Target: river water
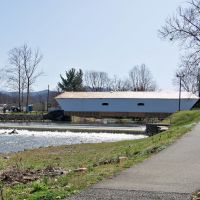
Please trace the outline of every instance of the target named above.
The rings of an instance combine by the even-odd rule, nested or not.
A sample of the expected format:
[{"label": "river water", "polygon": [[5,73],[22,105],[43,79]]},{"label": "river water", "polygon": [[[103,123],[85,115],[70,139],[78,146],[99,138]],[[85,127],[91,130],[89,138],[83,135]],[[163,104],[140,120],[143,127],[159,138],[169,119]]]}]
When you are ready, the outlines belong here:
[{"label": "river water", "polygon": [[55,132],[47,131],[36,131],[20,130],[16,130],[18,134],[9,134],[12,130],[13,129],[8,130],[2,129],[0,129],[0,153],[6,153],[22,151],[26,149],[31,149],[35,148],[53,146],[66,145],[86,143],[93,143],[112,142],[126,140],[133,140],[145,138],[147,136],[141,135],[124,134],[104,133],[96,133],[68,132],[70,131],[64,132],[60,132],[53,131]]}]

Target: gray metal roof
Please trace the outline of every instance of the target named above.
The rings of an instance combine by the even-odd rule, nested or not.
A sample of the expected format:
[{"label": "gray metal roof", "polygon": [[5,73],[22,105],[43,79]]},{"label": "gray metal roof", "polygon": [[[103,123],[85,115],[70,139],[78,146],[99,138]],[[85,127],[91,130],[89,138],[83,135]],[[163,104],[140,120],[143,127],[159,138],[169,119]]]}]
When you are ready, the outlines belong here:
[{"label": "gray metal roof", "polygon": [[[136,92],[129,91],[127,92],[65,92],[57,96],[56,99],[98,99],[102,98],[109,99],[178,99],[179,97],[179,92]],[[191,93],[187,92],[182,92],[181,94],[181,98],[184,99],[197,99],[199,98],[195,95]]]}]

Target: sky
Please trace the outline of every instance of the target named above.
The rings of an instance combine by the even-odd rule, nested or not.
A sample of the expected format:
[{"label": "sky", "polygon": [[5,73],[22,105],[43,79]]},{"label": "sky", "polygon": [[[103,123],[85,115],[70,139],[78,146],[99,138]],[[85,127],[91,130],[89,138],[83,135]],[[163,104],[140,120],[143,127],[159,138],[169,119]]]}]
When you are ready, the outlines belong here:
[{"label": "sky", "polygon": [[[89,70],[104,71],[111,75],[116,75],[122,78],[126,77],[131,69],[136,65],[145,64],[151,71],[160,89],[165,90],[174,90],[172,79],[179,64],[180,60],[180,49],[177,45],[161,40],[158,36],[158,31],[165,23],[166,18],[172,16],[175,12],[178,6],[185,2],[182,0],[28,0],[0,0],[0,63],[1,67],[7,66],[8,52],[12,48],[21,46],[26,43],[33,48],[39,48],[44,57],[39,67],[44,73],[37,81],[33,88],[35,91],[47,89],[48,83],[51,90],[55,89],[57,84],[60,80],[60,74],[73,67],[77,69],[81,68],[85,71]],[[7,90],[1,83],[0,88]]]}]

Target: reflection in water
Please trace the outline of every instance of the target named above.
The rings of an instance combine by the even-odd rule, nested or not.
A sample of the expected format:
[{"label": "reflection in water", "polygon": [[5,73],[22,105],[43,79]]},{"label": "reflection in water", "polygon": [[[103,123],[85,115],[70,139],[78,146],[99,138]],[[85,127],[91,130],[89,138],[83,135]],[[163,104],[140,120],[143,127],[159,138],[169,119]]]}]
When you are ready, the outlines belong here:
[{"label": "reflection in water", "polygon": [[22,151],[25,149],[29,149],[43,147],[51,146],[68,145],[73,144],[88,143],[92,143],[111,142],[125,140],[133,140],[145,138],[147,136],[141,135],[122,134],[100,133],[87,133],[61,132],[39,131],[37,131],[17,130],[18,134],[12,134],[14,135],[7,134],[13,130],[0,130],[0,153],[5,153]]}]

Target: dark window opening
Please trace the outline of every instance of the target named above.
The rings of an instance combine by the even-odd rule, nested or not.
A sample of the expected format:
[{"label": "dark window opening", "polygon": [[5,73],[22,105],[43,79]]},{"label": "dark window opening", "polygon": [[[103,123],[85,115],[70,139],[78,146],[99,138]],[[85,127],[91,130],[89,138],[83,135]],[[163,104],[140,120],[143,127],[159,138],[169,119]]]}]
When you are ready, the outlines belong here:
[{"label": "dark window opening", "polygon": [[110,104],[108,103],[102,103],[102,106],[108,106]]},{"label": "dark window opening", "polygon": [[144,103],[139,103],[136,105],[140,106],[144,106]]}]

